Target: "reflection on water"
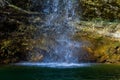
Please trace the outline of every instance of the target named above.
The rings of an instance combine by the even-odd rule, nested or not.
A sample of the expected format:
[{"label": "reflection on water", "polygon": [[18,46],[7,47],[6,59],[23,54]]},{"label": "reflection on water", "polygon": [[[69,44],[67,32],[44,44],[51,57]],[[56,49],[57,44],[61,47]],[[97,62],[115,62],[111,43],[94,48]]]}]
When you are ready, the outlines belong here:
[{"label": "reflection on water", "polygon": [[120,65],[116,65],[104,64],[97,64],[95,65],[88,66],[84,67],[70,68],[52,68],[36,66],[17,66],[19,65],[15,66],[17,65],[1,66],[0,69],[0,80],[120,80]]}]

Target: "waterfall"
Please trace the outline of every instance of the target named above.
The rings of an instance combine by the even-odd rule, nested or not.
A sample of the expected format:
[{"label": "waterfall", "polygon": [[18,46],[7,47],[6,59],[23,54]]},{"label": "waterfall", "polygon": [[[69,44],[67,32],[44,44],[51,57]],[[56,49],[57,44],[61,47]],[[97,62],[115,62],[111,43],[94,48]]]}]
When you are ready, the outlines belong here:
[{"label": "waterfall", "polygon": [[[43,13],[44,15],[43,20],[44,18],[44,20],[43,24],[36,24],[36,25],[39,29],[39,33],[38,31],[37,36],[42,35],[44,36],[44,40],[45,44],[44,46],[47,47],[47,53],[42,55],[45,56],[43,57],[42,62],[62,62],[73,63],[77,63],[79,57],[78,57],[81,45],[82,44],[78,42],[73,40],[72,38],[75,32],[74,24],[75,22],[78,18],[76,14],[76,10],[75,10],[77,5],[77,1],[75,0],[46,0],[42,1],[38,0],[34,0],[33,3],[34,7],[36,6],[38,11]],[[40,5],[40,10],[39,8]],[[36,45],[39,46],[41,45]]]}]

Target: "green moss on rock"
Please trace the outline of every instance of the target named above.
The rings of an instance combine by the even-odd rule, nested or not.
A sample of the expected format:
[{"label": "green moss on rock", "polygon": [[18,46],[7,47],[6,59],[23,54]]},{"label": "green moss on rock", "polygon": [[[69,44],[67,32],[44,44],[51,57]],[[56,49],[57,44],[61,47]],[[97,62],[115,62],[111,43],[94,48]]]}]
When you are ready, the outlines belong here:
[{"label": "green moss on rock", "polygon": [[[79,26],[80,27],[78,32],[77,32],[75,36],[75,40],[86,42],[87,42],[87,46],[86,44],[82,46],[85,47],[83,48],[87,50],[89,55],[88,60],[92,62],[108,63],[120,63],[120,40],[118,37],[117,39],[111,36],[104,35],[107,33],[107,31],[109,32],[109,34],[112,33],[111,30],[114,32],[116,28],[117,23],[113,23],[109,24],[107,23],[103,23],[105,24],[100,26],[103,26],[99,28],[97,25],[102,23],[98,22],[96,23],[94,22],[88,22],[84,21],[86,22],[83,21]],[[107,30],[106,32],[103,33],[105,34],[101,34],[97,32],[102,31],[105,29]],[[95,24],[94,25],[94,26],[91,25]]]},{"label": "green moss on rock", "polygon": [[80,4],[82,8],[82,14],[83,18],[87,19],[86,20],[94,18],[101,18],[110,20],[119,19],[120,21],[120,0],[80,0]]},{"label": "green moss on rock", "polygon": [[6,33],[5,32],[1,33],[4,35],[2,36],[7,36],[7,38],[5,37],[1,38],[0,41],[0,63],[6,63],[4,64],[16,62],[24,60],[28,60],[27,59],[28,52],[32,50],[31,46],[32,47],[33,46],[31,40],[32,42],[31,38],[32,39],[34,31],[36,30],[34,26],[27,25],[21,24],[23,25],[19,25],[15,31],[10,32]]}]

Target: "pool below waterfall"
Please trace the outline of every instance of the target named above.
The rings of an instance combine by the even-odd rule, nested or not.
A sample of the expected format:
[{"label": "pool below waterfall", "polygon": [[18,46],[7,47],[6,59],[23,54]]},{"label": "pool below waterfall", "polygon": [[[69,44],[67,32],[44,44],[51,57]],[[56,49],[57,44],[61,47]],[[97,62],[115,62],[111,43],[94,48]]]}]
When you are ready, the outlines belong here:
[{"label": "pool below waterfall", "polygon": [[[120,65],[106,64],[84,64],[86,63],[82,64],[69,64],[69,66],[64,66],[67,64],[61,64],[60,66],[60,64],[56,66],[52,66],[52,62],[51,64],[48,64],[44,65],[46,64],[32,63],[26,63],[25,66],[23,62],[22,64],[18,64],[6,65],[3,66],[3,64],[0,68],[0,80],[120,80]],[[53,64],[55,64],[54,62]]]}]

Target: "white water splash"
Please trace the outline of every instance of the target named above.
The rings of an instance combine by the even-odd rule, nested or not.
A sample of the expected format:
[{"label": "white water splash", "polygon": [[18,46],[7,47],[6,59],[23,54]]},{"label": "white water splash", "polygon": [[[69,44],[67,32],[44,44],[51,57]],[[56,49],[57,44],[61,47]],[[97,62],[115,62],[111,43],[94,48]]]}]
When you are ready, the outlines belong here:
[{"label": "white water splash", "polygon": [[79,64],[75,63],[38,63],[40,62],[36,63],[25,62],[21,63],[18,63],[14,65],[21,66],[32,66],[45,67],[58,68],[73,68],[86,67],[93,65],[94,64],[87,63],[83,63]]}]

